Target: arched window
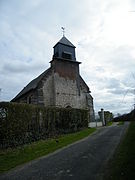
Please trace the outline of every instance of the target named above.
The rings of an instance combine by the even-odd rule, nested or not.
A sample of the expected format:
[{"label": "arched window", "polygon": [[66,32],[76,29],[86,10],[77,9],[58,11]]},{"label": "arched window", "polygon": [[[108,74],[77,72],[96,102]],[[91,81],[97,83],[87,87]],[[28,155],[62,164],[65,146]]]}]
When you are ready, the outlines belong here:
[{"label": "arched window", "polygon": [[67,108],[72,108],[72,107],[68,105],[68,106],[65,107]]}]

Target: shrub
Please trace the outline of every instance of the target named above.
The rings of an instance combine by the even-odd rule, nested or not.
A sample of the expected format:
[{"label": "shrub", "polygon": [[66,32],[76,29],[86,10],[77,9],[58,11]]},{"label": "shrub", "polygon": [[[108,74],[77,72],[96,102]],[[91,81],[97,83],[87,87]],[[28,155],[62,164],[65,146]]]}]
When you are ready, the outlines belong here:
[{"label": "shrub", "polygon": [[23,104],[13,103],[3,102],[1,103],[0,104],[0,146],[1,148],[14,147],[20,145],[21,145],[35,141],[41,139],[45,139],[53,136],[53,137],[58,135],[59,134],[63,134],[71,132],[74,132],[84,128],[88,126],[88,110],[78,109],[67,108],[45,107]]}]

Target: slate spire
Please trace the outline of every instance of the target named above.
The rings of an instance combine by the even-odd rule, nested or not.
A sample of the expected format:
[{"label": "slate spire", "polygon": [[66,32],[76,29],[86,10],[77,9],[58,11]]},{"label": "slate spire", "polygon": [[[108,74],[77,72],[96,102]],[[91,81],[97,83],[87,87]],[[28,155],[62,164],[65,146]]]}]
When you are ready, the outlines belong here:
[{"label": "slate spire", "polygon": [[65,45],[70,46],[75,48],[75,46],[64,36],[63,36],[54,47],[59,43]]}]

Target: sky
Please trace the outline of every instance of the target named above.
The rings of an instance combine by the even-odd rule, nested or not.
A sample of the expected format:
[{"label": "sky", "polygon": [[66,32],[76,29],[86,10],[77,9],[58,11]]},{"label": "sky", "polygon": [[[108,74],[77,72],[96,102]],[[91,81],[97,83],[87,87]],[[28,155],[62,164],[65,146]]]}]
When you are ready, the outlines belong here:
[{"label": "sky", "polygon": [[61,39],[62,35],[61,27],[65,27],[65,35],[76,47],[76,53],[77,61],[83,62],[80,66],[80,73],[83,78],[90,88],[94,101],[94,108],[96,113],[102,108],[115,114],[120,113],[120,114],[127,113],[133,109],[134,100],[135,76],[135,0],[67,0],[13,0],[0,0],[0,90],[0,101],[9,101],[17,95],[31,80],[35,78],[50,66],[49,62],[52,58],[53,52],[53,46]]}]

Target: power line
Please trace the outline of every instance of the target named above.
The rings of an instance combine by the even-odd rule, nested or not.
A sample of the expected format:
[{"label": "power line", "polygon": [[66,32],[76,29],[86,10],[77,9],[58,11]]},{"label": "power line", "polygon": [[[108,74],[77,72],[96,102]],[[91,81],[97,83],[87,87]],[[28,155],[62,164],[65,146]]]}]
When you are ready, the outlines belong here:
[{"label": "power line", "polygon": [[127,94],[129,90],[130,89],[126,90],[125,94],[124,95],[121,103],[123,103],[126,95],[127,95]]}]

